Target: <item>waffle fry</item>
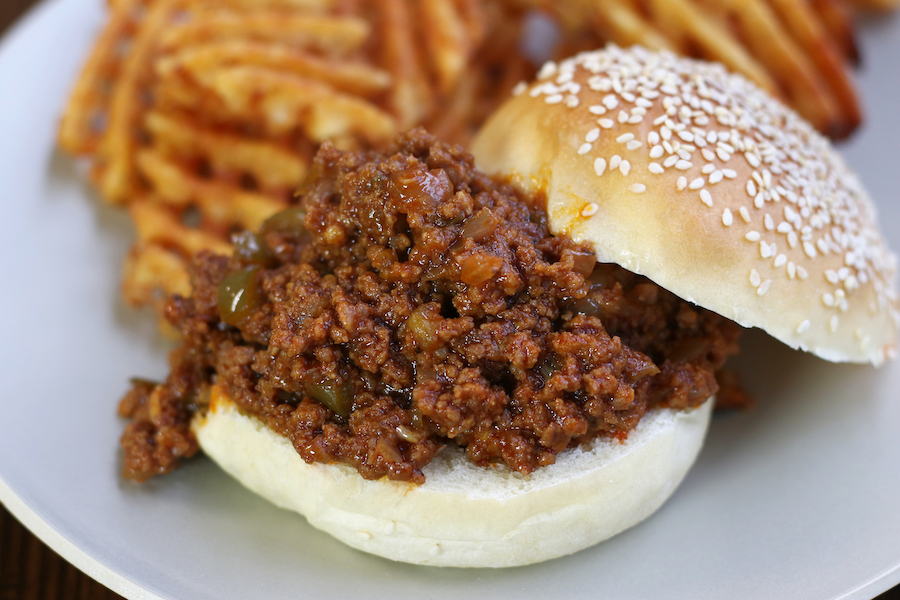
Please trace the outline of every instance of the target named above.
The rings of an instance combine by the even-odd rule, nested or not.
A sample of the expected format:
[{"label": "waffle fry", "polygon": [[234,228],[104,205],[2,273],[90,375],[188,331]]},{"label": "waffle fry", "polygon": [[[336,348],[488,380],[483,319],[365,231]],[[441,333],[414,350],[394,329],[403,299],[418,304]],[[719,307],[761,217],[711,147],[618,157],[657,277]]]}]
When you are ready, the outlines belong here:
[{"label": "waffle fry", "polygon": [[118,0],[112,10],[109,21],[99,37],[75,85],[61,121],[58,139],[61,148],[73,154],[89,154],[95,152],[100,139],[100,131],[97,123],[102,117],[108,98],[107,90],[110,82],[117,77],[120,67],[116,49],[121,41],[133,33],[134,25],[132,12],[137,4],[137,0]]},{"label": "waffle fry", "polygon": [[133,47],[124,61],[109,105],[107,131],[100,142],[97,153],[98,168],[95,175],[97,184],[105,198],[114,203],[124,203],[135,190],[133,166],[133,157],[136,144],[134,129],[140,114],[142,84],[149,77],[151,53],[154,49],[156,37],[164,30],[176,6],[175,0],[161,0],[151,6],[132,42]]},{"label": "waffle fry", "polygon": [[345,56],[359,49],[371,32],[371,26],[360,18],[334,17],[307,14],[287,15],[282,11],[254,10],[239,13],[202,9],[196,13],[196,19],[184,24],[169,27],[160,36],[158,42],[162,50],[171,51],[200,43],[233,39],[243,39],[279,43],[294,47],[320,52],[333,56]]},{"label": "waffle fry", "polygon": [[846,60],[855,65],[859,64],[860,56],[852,23],[850,19],[848,7],[839,0],[811,0],[810,6],[816,13],[823,27],[827,28],[828,36],[836,45]]},{"label": "waffle fry", "polygon": [[289,148],[269,141],[254,140],[235,134],[219,132],[201,127],[187,119],[154,111],[147,114],[144,123],[149,133],[154,136],[155,143],[169,154],[188,160],[204,157],[213,173],[225,179],[238,177],[248,173],[260,188],[275,194],[287,197],[303,179],[309,164]]},{"label": "waffle fry", "polygon": [[321,58],[278,45],[236,40],[220,42],[214,42],[190,47],[174,55],[161,59],[156,66],[157,73],[162,79],[186,74],[196,80],[201,80],[208,72],[230,66],[256,66],[282,73],[315,80],[331,85],[337,90],[354,95],[370,98],[389,89],[391,82],[390,74],[379,68],[362,63],[339,61]]},{"label": "waffle fry", "polygon": [[402,0],[384,0],[377,5],[379,10],[378,19],[383,61],[393,78],[393,85],[389,97],[389,106],[398,119],[398,123],[401,129],[406,129],[423,120],[433,109],[434,97],[418,53],[413,28],[412,7]]}]

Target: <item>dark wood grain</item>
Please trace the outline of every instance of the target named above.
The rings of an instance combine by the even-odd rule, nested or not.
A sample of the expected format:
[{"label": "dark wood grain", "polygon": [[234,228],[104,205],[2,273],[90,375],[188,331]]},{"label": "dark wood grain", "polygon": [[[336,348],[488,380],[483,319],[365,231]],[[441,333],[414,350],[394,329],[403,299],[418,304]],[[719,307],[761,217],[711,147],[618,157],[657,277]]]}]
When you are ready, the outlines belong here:
[{"label": "dark wood grain", "polygon": [[[0,600],[121,600],[121,597],[82,573],[65,561],[30,533],[0,504]],[[31,6],[39,0],[0,0],[0,36]],[[900,585],[879,596],[876,600],[900,600]]]}]

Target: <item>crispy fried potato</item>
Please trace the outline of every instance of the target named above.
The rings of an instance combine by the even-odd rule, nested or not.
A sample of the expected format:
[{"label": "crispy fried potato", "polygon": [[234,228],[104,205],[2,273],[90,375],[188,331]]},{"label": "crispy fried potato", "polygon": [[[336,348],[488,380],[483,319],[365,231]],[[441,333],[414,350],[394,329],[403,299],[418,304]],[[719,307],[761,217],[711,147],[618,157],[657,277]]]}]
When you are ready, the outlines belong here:
[{"label": "crispy fried potato", "polygon": [[850,78],[848,66],[843,59],[839,48],[830,41],[825,28],[817,18],[811,6],[804,0],[768,0],[771,5],[793,37],[812,60],[831,91],[839,107],[841,118],[830,126],[826,132],[836,138],[845,137],[859,125],[862,119],[861,110],[854,85]]},{"label": "crispy fried potato", "polygon": [[325,83],[266,68],[247,66],[211,70],[206,72],[201,83],[217,95],[236,118],[253,121],[255,116],[261,117],[268,134],[278,136],[302,126],[312,140],[320,142],[333,137],[355,136],[372,145],[384,144],[396,134],[397,127],[393,117],[370,102],[352,95],[341,93]]},{"label": "crispy fried potato", "polygon": [[152,304],[156,300],[162,300],[162,296],[180,295],[189,296],[191,292],[190,280],[187,271],[187,261],[181,253],[167,249],[161,245],[150,243],[137,243],[130,251],[123,266],[123,277],[122,290],[124,299],[129,305],[137,307]]},{"label": "crispy fried potato", "polygon": [[215,179],[205,179],[198,176],[180,163],[153,149],[144,149],[138,155],[137,162],[140,172],[152,184],[160,202],[182,208],[196,206],[201,213],[203,228],[218,232],[223,236],[235,228],[257,230],[264,220],[285,207],[287,203],[284,199],[244,190]]},{"label": "crispy fried potato", "polygon": [[389,106],[402,130],[421,122],[433,109],[434,96],[427,79],[419,57],[414,36],[414,27],[410,7],[402,0],[383,0],[377,3],[378,12],[378,23],[383,63],[394,79],[394,84],[389,94]]},{"label": "crispy fried potato", "polygon": [[241,40],[226,40],[201,44],[186,48],[174,55],[161,58],[156,64],[157,74],[162,78],[171,77],[186,73],[199,80],[203,79],[205,73],[228,66],[257,66],[324,82],[341,91],[365,97],[372,97],[387,90],[391,84],[391,75],[380,68],[360,62],[341,61],[319,57],[282,45]]},{"label": "crispy fried potato", "polygon": [[294,152],[283,146],[272,142],[256,140],[230,133],[223,133],[202,127],[186,118],[152,111],[145,115],[144,124],[157,146],[170,154],[187,159],[205,158],[214,173],[233,178],[235,174],[250,174],[261,188],[276,194],[288,195],[301,182],[308,168],[308,164]]},{"label": "crispy fried potato", "polygon": [[198,11],[197,18],[181,25],[172,26],[162,33],[159,40],[160,45],[164,50],[171,51],[195,44],[220,40],[239,39],[281,43],[296,48],[312,50],[334,56],[345,56],[359,49],[369,35],[371,27],[366,21],[358,18],[285,13],[273,10],[252,10],[243,12]]},{"label": "crispy fried potato", "polygon": [[132,42],[132,47],[122,66],[116,88],[112,94],[108,112],[107,128],[99,144],[96,157],[98,164],[97,178],[100,191],[107,201],[119,204],[125,203],[136,190],[136,183],[134,179],[133,156],[137,144],[135,128],[138,124],[142,102],[141,93],[142,85],[151,72],[150,60],[155,50],[158,36],[168,23],[177,4],[177,0],[157,0],[148,10]]},{"label": "crispy fried potato", "polygon": [[133,12],[138,0],[119,0],[113,9],[108,22],[98,37],[90,55],[81,72],[71,93],[60,123],[58,139],[61,148],[73,154],[87,154],[95,152],[101,136],[100,124],[108,97],[107,89],[111,81],[115,79],[119,72],[120,62],[118,47],[134,30]]}]

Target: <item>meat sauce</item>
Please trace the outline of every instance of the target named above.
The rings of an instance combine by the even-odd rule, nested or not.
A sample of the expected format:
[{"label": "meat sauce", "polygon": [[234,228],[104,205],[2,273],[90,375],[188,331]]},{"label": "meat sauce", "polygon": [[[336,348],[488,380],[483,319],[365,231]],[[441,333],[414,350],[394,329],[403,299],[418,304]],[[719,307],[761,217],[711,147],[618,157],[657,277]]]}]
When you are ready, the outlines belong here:
[{"label": "meat sauce", "polygon": [[138,380],[120,404],[120,413],[131,419],[122,440],[126,477],[141,480],[169,471],[199,448],[189,426],[192,415],[208,406],[210,384],[217,383],[244,413],[255,416],[289,440],[307,462],[349,462],[364,477],[423,482],[422,468],[446,445],[457,444],[478,465],[504,464],[524,474],[554,462],[557,453],[600,436],[624,439],[650,407],[685,409],[698,406],[717,390],[715,373],[735,350],[740,328],[729,321],[683,301],[645,279],[614,265],[598,264],[590,248],[550,234],[541,198],[529,198],[475,170],[472,158],[458,148],[442,145],[420,130],[401,136],[391,154],[343,153],[326,144],[317,155],[310,177],[298,194],[297,205],[269,219],[259,232],[237,234],[233,257],[200,253],[191,264],[193,296],[170,298],[165,316],[182,334],[170,358],[171,371],[163,385]]}]

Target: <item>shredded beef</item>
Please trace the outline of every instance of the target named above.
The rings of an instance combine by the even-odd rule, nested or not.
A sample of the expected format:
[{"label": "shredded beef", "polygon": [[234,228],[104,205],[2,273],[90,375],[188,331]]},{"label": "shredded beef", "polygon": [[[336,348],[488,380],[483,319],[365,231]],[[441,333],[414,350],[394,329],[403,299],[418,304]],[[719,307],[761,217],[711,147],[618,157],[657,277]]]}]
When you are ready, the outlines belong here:
[{"label": "shredded beef", "polygon": [[592,251],[562,236],[550,236],[541,198],[529,198],[475,170],[471,156],[415,131],[400,138],[392,155],[345,153],[325,144],[317,155],[311,175],[298,194],[298,205],[270,219],[257,234],[239,234],[233,258],[200,253],[191,264],[193,297],[170,299],[166,318],[181,331],[181,345],[171,354],[171,375],[157,388],[139,380],[119,406],[132,420],[123,437],[126,476],[140,480],[169,471],[198,448],[189,426],[191,415],[206,408],[211,383],[219,384],[245,414],[254,415],[291,442],[305,461],[349,462],[365,477],[423,482],[422,468],[448,443],[464,447],[469,458],[479,465],[502,463],[524,474],[554,462],[556,453],[603,435],[624,439],[650,407],[695,408],[717,390],[715,372],[736,349],[737,325],[683,301],[654,284],[615,265],[597,264]]}]

